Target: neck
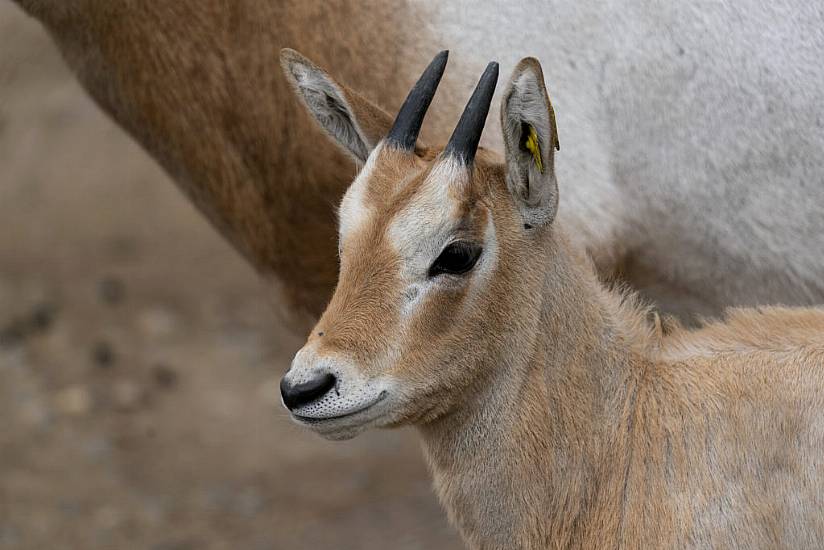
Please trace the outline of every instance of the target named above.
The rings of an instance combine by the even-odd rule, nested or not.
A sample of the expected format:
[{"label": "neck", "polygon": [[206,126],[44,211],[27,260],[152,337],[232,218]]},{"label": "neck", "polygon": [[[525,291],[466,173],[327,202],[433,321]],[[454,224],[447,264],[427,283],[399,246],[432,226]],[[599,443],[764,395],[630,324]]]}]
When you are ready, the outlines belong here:
[{"label": "neck", "polygon": [[[588,536],[598,535],[597,547],[610,532],[618,532],[621,495],[607,490],[613,479],[625,475],[621,450],[630,427],[627,411],[634,389],[633,348],[642,340],[628,332],[638,313],[628,315],[619,298],[602,289],[588,263],[567,252],[563,242],[556,248],[563,251],[545,265],[553,266],[543,288],[544,304],[526,355],[504,357],[500,364],[490,365],[491,379],[485,380],[485,388],[459,410],[421,428],[424,444],[439,496],[455,524],[473,548],[547,548],[550,544],[562,547],[584,543]],[[599,525],[598,533],[587,534],[587,525]]]},{"label": "neck", "polygon": [[[45,24],[68,63],[91,96],[163,166],[194,204],[265,278],[277,281],[290,308],[316,316],[323,312],[337,278],[336,248],[337,223],[332,205],[337,204],[354,174],[354,166],[331,145],[326,146],[322,131],[297,105],[277,65],[278,49],[284,46],[295,47],[324,66],[341,71],[352,88],[366,88],[383,81],[377,100],[391,106],[407,92],[408,79],[403,67],[417,67],[419,51],[410,45],[405,27],[416,28],[415,39],[430,44],[411,22],[425,11],[371,0],[354,3],[331,0],[320,11],[315,4],[293,0],[266,1],[178,0],[174,2],[138,2],[79,0],[15,0],[22,7]],[[322,36],[360,36],[343,48]]]}]

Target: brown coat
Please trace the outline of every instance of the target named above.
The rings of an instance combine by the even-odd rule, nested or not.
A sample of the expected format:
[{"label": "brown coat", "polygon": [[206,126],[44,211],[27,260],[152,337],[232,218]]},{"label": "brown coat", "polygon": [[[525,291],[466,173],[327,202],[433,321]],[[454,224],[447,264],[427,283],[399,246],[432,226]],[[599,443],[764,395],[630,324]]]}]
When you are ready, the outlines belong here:
[{"label": "brown coat", "polygon": [[[516,68],[502,99],[501,116],[507,159],[482,150],[469,167],[433,148],[406,152],[378,143],[342,201],[340,211],[341,273],[334,297],[284,379],[288,388],[324,376],[335,379],[335,389],[289,409],[298,422],[333,440],[351,437],[368,428],[415,425],[421,434],[437,492],[450,517],[472,549],[619,548],[821,548],[824,529],[824,309],[734,309],[727,319],[691,331],[649,313],[633,296],[600,283],[591,262],[556,216],[560,204],[553,162],[557,133],[540,66],[534,59],[524,59]],[[470,243],[483,251],[467,271],[442,274],[431,269],[454,242]],[[293,52],[283,59],[287,71],[296,63],[307,77],[295,84],[299,94],[334,84],[327,75]],[[350,120],[367,123],[358,114],[363,105],[340,103]],[[322,121],[326,105],[306,102]]]}]

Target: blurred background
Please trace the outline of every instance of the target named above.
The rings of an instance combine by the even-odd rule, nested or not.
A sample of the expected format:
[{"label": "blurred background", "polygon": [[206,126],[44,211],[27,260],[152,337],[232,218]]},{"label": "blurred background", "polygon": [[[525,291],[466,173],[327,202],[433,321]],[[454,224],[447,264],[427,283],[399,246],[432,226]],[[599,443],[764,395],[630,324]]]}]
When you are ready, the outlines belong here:
[{"label": "blurred background", "polygon": [[278,381],[303,338],[305,327],[281,314],[277,297],[189,204],[157,165],[95,106],[68,71],[43,29],[9,2],[0,2],[0,550],[49,548],[186,550],[190,549],[371,548],[418,549],[461,548],[435,499],[415,435],[408,431],[368,433],[346,443],[330,443],[292,424],[279,404]]}]

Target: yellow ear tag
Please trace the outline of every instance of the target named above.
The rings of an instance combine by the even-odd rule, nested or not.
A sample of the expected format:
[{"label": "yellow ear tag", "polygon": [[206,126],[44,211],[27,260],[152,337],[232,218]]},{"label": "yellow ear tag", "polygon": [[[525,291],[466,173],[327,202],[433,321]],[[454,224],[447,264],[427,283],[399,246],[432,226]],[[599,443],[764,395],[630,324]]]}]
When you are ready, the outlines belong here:
[{"label": "yellow ear tag", "polygon": [[542,175],[544,171],[542,163],[540,150],[538,138],[536,130],[530,124],[529,131],[525,144],[526,149],[531,152],[536,165]]}]

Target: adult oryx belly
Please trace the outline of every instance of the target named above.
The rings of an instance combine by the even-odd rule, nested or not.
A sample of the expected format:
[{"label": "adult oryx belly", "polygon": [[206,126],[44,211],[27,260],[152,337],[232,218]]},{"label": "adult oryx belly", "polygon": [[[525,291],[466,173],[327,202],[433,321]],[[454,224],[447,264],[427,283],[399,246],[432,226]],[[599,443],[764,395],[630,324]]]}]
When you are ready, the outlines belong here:
[{"label": "adult oryx belly", "polygon": [[[560,212],[572,220],[600,265],[610,269],[617,260],[624,276],[667,309],[692,313],[717,313],[729,305],[768,303],[809,304],[824,300],[824,95],[824,13],[813,3],[795,0],[773,2],[703,3],[616,2],[589,4],[562,2],[501,5],[497,2],[442,4],[431,10],[439,45],[450,45],[455,61],[469,58],[476,62],[466,72],[476,75],[487,58],[498,58],[505,74],[522,54],[540,57],[557,116],[561,148],[555,159],[562,188]],[[499,137],[489,131],[488,144],[499,148]]]}]

